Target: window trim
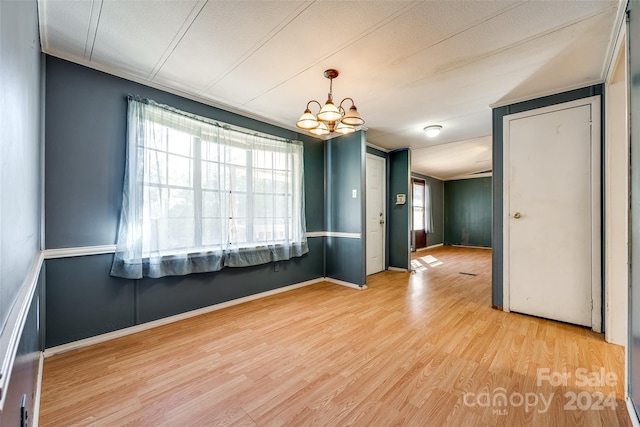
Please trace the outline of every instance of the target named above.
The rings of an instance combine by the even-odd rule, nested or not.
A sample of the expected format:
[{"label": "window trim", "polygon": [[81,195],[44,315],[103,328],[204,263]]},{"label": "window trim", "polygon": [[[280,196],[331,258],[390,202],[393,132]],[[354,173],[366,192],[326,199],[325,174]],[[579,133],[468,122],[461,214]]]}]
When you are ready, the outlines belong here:
[{"label": "window trim", "polygon": [[[134,278],[189,274],[193,272],[216,271],[226,266],[246,266],[298,257],[307,253],[304,189],[304,151],[302,142],[280,138],[214,121],[147,100],[130,96],[127,129],[127,164],[125,172],[123,203],[116,248],[111,274],[119,277]],[[162,215],[156,218],[149,217],[149,200],[145,198],[150,188],[166,190],[176,189],[193,192],[193,200],[186,202],[193,215],[187,217],[193,224],[192,244],[185,247],[164,249],[161,244],[166,233],[154,238],[152,220],[170,220],[172,215],[162,208]],[[205,189],[202,175],[205,161],[203,150],[206,141],[214,142],[224,150],[234,147],[244,150],[246,157],[244,177],[246,184],[240,192],[223,184],[224,180],[218,180],[217,189]],[[170,151],[169,138],[165,144],[147,144],[141,141],[154,126],[164,129],[169,129],[188,134],[191,142],[190,156]],[[204,199],[209,191],[217,194],[219,215],[210,219],[220,221],[221,232],[211,244],[204,244]],[[239,218],[244,229],[243,241],[234,240],[230,232],[232,224],[224,222],[229,213],[224,211],[235,193],[243,193],[245,201],[244,216]],[[189,159],[189,186],[169,184],[169,154]],[[158,172],[149,174],[145,172],[145,162],[149,162],[146,149],[166,155],[166,176],[162,177]],[[255,198],[261,195],[274,197],[269,210],[256,217]],[[256,167],[256,154],[264,152],[272,157],[271,167]],[[235,168],[234,163],[226,162],[218,155],[215,162],[219,165],[219,177],[228,175],[227,168]],[[255,235],[256,225],[263,216],[266,220],[263,241]],[[265,192],[258,194],[253,192],[256,178],[265,180]],[[254,175],[254,169],[271,170],[271,179]],[[286,164],[282,183],[277,179],[280,162]],[[287,201],[283,211],[277,211],[277,198]],[[187,120],[183,122],[178,115],[204,123],[202,127]],[[282,146],[278,144],[295,144],[295,148]],[[277,153],[284,155],[284,159],[276,159]],[[204,259],[205,266],[199,265],[200,259]],[[184,243],[179,238],[171,242]],[[284,187],[284,191],[281,195],[277,190]],[[176,261],[183,265],[171,265]],[[275,231],[284,227],[284,232]],[[271,230],[266,229],[271,222]],[[195,265],[187,265],[192,260]]]}]

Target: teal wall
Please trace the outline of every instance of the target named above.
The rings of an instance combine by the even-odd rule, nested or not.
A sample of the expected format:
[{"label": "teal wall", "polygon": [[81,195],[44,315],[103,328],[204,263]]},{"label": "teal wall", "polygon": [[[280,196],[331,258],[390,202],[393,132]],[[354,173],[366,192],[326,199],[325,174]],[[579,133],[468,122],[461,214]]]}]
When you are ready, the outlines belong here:
[{"label": "teal wall", "polygon": [[[364,162],[366,150],[363,131],[325,141],[244,117],[47,55],[46,62],[46,103],[45,210],[46,248],[51,249],[114,244],[120,209],[125,160],[126,112],[126,96],[133,94],[213,119],[287,138],[302,140],[304,145],[305,207],[308,232],[326,231],[353,234],[347,237],[312,237],[308,239],[309,253],[291,260],[243,268],[226,268],[217,272],[153,279],[129,280],[112,277],[109,273],[113,255],[106,254],[46,260],[46,347],[52,347],[227,301],[322,277],[328,277],[359,285],[365,284],[364,185]],[[354,188],[358,197],[351,197]]]},{"label": "teal wall", "polygon": [[[338,233],[349,233],[360,234],[360,238],[331,236],[326,238],[326,267],[325,276],[362,286],[366,283],[366,253],[365,248],[366,234],[364,229],[365,219],[365,164],[366,144],[363,130],[351,134],[327,140],[325,144],[325,169],[326,192],[325,213],[326,231]],[[356,195],[355,199],[352,193],[355,189]]]},{"label": "teal wall", "polygon": [[[9,341],[9,336],[17,332],[19,341],[13,364],[0,373],[4,380],[10,376],[8,388],[0,390],[5,400],[0,419],[0,426],[20,426],[20,411],[23,395],[29,416],[33,414],[40,345],[40,332],[38,320],[39,298],[44,276],[40,276],[33,298],[29,300],[23,291],[33,283],[24,284],[33,265],[38,262],[41,239],[40,217],[41,213],[41,131],[42,127],[41,100],[42,91],[41,62],[38,27],[37,4],[35,0],[15,1],[0,0],[0,280],[0,331],[3,340]],[[15,348],[8,345],[8,354],[0,354],[0,360],[10,359]],[[24,307],[29,307],[25,319],[15,313]]]},{"label": "teal wall", "polygon": [[[410,215],[410,172],[411,158],[409,149],[402,149],[389,152],[389,190],[386,197],[389,201],[389,209],[387,215],[389,234],[388,242],[389,260],[389,267],[405,269],[409,269],[410,247],[410,229],[409,225]],[[395,205],[395,199],[397,194],[405,194],[407,202],[403,205]]]},{"label": "teal wall", "polygon": [[[121,203],[125,162],[127,94],[133,94],[213,119],[286,138],[302,140],[304,144],[305,198],[307,232],[325,231],[325,142],[270,125],[53,57],[46,57],[45,199],[46,249],[52,249],[114,244]],[[325,276],[325,237],[308,238],[309,253],[291,260],[243,268],[226,268],[217,272],[153,279],[129,280],[109,276],[113,254],[106,254],[46,260],[46,347],[55,346],[216,304]],[[341,158],[340,172],[349,173],[349,167],[358,168],[360,160],[356,152],[353,165]],[[344,224],[340,231],[352,231],[350,218],[334,218],[337,224]]]},{"label": "teal wall", "polygon": [[3,327],[24,281],[40,248],[41,126],[41,58],[38,33],[37,6],[35,1],[13,2],[0,0],[0,219],[0,332]]},{"label": "teal wall", "polygon": [[6,392],[4,408],[0,416],[0,426],[19,426],[20,414],[23,395],[25,398],[25,407],[29,424],[33,423],[33,417],[39,368],[39,360],[42,348],[40,322],[42,309],[40,305],[41,297],[41,292],[44,286],[44,273],[38,277],[38,281],[33,297],[29,303],[24,324],[18,345],[11,373],[8,389],[2,392]]},{"label": "teal wall", "polygon": [[492,177],[446,181],[444,185],[444,244],[459,245],[485,247],[492,247]]}]

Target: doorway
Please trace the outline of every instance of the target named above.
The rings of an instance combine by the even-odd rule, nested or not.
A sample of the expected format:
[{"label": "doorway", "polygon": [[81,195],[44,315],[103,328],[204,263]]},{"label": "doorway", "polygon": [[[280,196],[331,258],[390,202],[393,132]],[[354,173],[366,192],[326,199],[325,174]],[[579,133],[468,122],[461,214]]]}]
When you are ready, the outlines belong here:
[{"label": "doorway", "polygon": [[385,249],[386,211],[385,207],[386,177],[386,161],[384,158],[367,154],[366,159],[366,274],[369,275],[385,270]]},{"label": "doorway", "polygon": [[416,178],[412,178],[412,199],[411,210],[412,218],[411,222],[412,226],[411,233],[411,246],[413,251],[423,249],[427,247],[427,220],[426,216],[427,212],[427,193],[426,195],[427,187],[426,183],[424,180]]},{"label": "doorway", "polygon": [[504,311],[513,311],[590,327],[598,333],[601,329],[601,289],[600,178],[600,97],[592,97],[504,117],[504,280]]},{"label": "doorway", "polygon": [[606,337],[607,342],[627,346],[628,318],[627,313],[629,277],[629,212],[630,208],[629,197],[629,159],[630,155],[628,127],[628,111],[626,63],[626,44],[623,39],[618,46],[618,53],[605,92],[605,106],[606,110],[605,121],[604,172],[604,213],[605,239],[604,243],[605,265],[604,277],[606,309],[605,313]]}]

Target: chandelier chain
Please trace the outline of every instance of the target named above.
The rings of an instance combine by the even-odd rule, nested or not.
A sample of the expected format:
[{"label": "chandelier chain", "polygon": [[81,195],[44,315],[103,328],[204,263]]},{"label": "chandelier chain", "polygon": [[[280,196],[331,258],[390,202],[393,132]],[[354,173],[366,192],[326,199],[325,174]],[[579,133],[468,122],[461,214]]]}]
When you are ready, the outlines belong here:
[{"label": "chandelier chain", "polygon": [[332,101],[333,100],[332,95],[332,83],[333,79],[332,77],[328,78],[330,79],[330,90],[328,95],[328,99]]}]

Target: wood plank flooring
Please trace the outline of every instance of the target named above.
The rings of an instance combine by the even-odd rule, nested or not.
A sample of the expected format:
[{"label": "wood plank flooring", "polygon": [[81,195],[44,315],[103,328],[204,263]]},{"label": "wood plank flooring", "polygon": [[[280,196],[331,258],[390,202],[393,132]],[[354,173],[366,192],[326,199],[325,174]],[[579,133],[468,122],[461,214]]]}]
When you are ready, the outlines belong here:
[{"label": "wood plank flooring", "polygon": [[173,426],[303,426],[397,426],[523,426],[631,426],[623,400],[624,348],[603,342],[603,336],[580,327],[491,309],[491,254],[489,250],[445,247],[417,253],[414,258],[415,273],[384,272],[369,277],[368,289],[360,291],[324,282],[45,359],[39,422],[43,426],[98,425]]}]

